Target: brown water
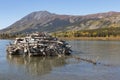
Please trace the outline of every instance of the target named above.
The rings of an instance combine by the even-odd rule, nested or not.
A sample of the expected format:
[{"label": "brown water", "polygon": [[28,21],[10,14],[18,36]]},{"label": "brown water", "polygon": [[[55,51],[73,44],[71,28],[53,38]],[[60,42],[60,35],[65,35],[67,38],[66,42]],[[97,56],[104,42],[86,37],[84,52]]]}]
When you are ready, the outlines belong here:
[{"label": "brown water", "polygon": [[97,65],[87,62],[70,57],[64,57],[60,58],[56,57],[46,57],[48,58],[40,57],[30,57],[32,58],[26,57],[26,58],[18,56],[7,56],[5,50],[6,46],[9,42],[9,40],[0,40],[0,80],[120,80],[120,42],[118,41],[68,41],[72,46],[73,52],[72,56],[73,55],[87,59],[93,60],[97,60],[95,59],[98,58],[97,63]]}]

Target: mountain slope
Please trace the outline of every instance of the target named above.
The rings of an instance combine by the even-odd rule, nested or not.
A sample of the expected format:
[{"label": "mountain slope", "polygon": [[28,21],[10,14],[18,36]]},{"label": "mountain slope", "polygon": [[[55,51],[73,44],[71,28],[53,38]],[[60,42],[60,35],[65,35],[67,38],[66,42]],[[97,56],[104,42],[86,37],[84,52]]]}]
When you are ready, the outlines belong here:
[{"label": "mountain slope", "polygon": [[108,27],[120,27],[119,24],[120,26],[120,12],[113,12],[101,13],[93,14],[82,16],[65,15],[60,15],[48,12],[49,11],[37,11],[39,12],[34,12],[29,14],[21,19],[10,26],[0,31],[2,33],[16,33],[21,32],[26,33],[26,32],[28,33],[36,31],[42,31],[51,32],[55,31],[72,30],[79,30],[83,29],[81,30],[88,29],[94,29]]}]

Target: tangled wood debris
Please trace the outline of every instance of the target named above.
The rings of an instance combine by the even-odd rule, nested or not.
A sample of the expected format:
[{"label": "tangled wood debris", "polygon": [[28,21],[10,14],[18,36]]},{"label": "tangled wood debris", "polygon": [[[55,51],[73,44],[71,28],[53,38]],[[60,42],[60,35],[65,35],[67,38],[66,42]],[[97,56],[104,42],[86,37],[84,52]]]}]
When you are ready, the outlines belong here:
[{"label": "tangled wood debris", "polygon": [[10,55],[22,55],[27,56],[25,55],[32,56],[59,56],[66,55],[70,55],[72,51],[71,48],[71,46],[69,44],[62,40],[60,40],[57,38],[51,36],[47,33],[41,33],[35,32],[37,33],[32,33],[32,34],[25,36],[27,37],[21,38],[16,38],[16,40],[12,43],[7,46],[7,50],[6,50],[9,56]]}]

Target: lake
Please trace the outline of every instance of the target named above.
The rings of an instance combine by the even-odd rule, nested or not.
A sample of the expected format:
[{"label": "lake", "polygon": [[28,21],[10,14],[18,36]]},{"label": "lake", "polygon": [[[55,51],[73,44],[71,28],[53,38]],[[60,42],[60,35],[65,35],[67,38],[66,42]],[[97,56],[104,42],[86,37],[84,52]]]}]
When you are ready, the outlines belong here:
[{"label": "lake", "polygon": [[10,41],[8,40],[0,40],[0,80],[120,80],[120,42],[118,41],[76,41],[78,40],[72,41],[68,41],[69,44],[72,45],[73,54],[71,55],[91,60],[96,60],[97,58],[97,64],[95,65],[91,63],[70,57],[60,57],[62,58],[56,57],[25,57],[27,58],[20,56],[7,56],[6,50],[6,46],[8,45]]}]

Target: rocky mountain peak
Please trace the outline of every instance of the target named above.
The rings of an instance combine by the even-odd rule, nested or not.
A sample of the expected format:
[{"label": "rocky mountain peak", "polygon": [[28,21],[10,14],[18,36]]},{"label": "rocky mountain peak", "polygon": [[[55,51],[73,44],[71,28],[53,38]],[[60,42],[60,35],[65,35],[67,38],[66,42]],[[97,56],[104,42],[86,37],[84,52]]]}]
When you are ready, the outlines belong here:
[{"label": "rocky mountain peak", "polygon": [[31,17],[31,19],[41,20],[39,19],[43,18],[41,19],[46,18],[56,15],[47,11],[35,11],[37,12],[33,12],[26,16],[27,17]]}]

